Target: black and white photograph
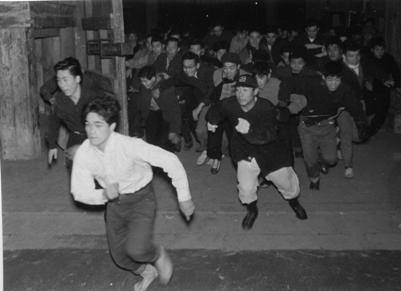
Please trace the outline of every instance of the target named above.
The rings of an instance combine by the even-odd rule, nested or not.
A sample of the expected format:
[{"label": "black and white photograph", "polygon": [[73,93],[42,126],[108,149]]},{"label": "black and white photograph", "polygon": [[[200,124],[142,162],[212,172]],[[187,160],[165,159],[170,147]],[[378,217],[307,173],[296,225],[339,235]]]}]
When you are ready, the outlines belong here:
[{"label": "black and white photograph", "polygon": [[0,290],[13,291],[401,291],[401,0],[30,0],[26,1],[0,0]]}]

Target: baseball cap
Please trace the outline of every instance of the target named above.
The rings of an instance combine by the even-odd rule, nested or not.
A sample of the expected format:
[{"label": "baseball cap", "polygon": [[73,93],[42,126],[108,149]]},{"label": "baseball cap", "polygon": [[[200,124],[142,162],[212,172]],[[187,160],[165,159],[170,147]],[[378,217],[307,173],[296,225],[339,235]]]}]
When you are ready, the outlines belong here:
[{"label": "baseball cap", "polygon": [[240,75],[236,83],[236,87],[244,87],[257,88],[258,86],[257,82],[255,77],[250,75]]},{"label": "baseball cap", "polygon": [[239,65],[237,64],[241,64],[241,61],[239,55],[235,53],[231,53],[229,52],[224,54],[221,60],[221,64],[222,62],[223,64],[227,62],[229,63],[233,63]]}]

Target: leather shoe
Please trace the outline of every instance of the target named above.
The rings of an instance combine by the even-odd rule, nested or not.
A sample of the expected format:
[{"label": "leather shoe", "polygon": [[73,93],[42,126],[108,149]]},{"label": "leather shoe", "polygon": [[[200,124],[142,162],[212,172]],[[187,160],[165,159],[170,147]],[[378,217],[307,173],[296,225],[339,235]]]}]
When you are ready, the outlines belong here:
[{"label": "leather shoe", "polygon": [[323,165],[322,165],[320,170],[322,174],[323,174],[327,175],[329,171],[329,168],[327,166]]},{"label": "leather shoe", "polygon": [[297,198],[289,200],[289,204],[295,213],[297,218],[303,220],[307,219],[307,215],[305,210],[299,202]]},{"label": "leather shoe", "polygon": [[319,190],[320,188],[320,179],[315,182],[311,181],[310,184],[309,189],[312,190]]},{"label": "leather shoe", "polygon": [[252,228],[255,221],[258,215],[258,209],[255,201],[250,204],[246,204],[247,209],[247,213],[242,222],[242,227],[244,230],[248,230]]},{"label": "leather shoe", "polygon": [[212,174],[217,174],[219,172],[220,168],[220,164],[221,164],[220,160],[216,159],[214,159],[212,164],[211,171]]}]

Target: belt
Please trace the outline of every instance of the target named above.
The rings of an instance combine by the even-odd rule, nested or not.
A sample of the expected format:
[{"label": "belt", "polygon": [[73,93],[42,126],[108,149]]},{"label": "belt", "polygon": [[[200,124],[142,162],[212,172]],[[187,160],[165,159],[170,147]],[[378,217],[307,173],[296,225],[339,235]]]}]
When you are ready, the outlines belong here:
[{"label": "belt", "polygon": [[143,187],[136,191],[132,193],[129,193],[121,194],[115,199],[109,202],[113,202],[115,201],[117,202],[125,200],[134,196],[137,197],[142,194],[146,194],[150,188],[152,184],[150,181],[148,184],[147,184]]},{"label": "belt", "polygon": [[318,119],[306,118],[302,118],[301,121],[306,127],[315,126],[335,125],[335,121],[332,119],[322,119],[324,120]]}]

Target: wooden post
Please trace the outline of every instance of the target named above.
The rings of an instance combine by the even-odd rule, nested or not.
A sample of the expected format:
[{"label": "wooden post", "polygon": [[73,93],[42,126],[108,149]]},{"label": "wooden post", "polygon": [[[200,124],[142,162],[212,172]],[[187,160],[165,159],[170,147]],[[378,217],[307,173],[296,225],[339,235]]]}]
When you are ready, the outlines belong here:
[{"label": "wooden post", "polygon": [[[128,106],[127,101],[126,82],[125,65],[125,57],[114,57],[115,61],[115,87],[114,85],[116,95],[121,105],[122,109],[120,123],[120,132],[128,135],[128,114],[127,110]],[[122,0],[112,0],[112,26],[113,36],[114,42],[125,42],[124,28],[123,13],[123,7]]]},{"label": "wooden post", "polygon": [[401,29],[401,1],[397,0],[385,0],[385,17],[384,15],[385,22],[385,35],[386,43],[388,51],[392,54],[397,61],[400,66],[401,62]]},{"label": "wooden post", "polygon": [[38,157],[41,152],[41,145],[39,125],[39,100],[35,70],[34,54],[35,54],[34,46],[35,42],[32,36],[32,29],[21,27],[16,28],[0,29],[0,59],[2,60],[0,68],[0,117],[1,155],[3,159],[30,159]]}]

